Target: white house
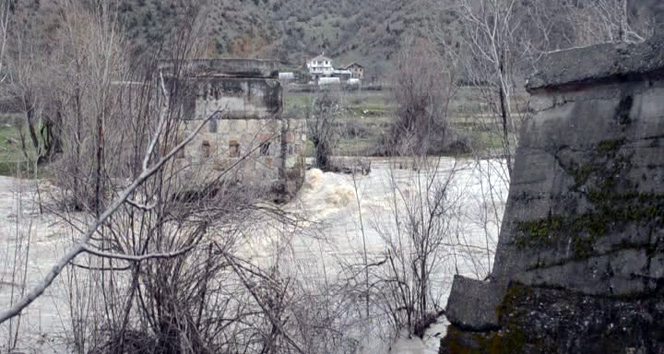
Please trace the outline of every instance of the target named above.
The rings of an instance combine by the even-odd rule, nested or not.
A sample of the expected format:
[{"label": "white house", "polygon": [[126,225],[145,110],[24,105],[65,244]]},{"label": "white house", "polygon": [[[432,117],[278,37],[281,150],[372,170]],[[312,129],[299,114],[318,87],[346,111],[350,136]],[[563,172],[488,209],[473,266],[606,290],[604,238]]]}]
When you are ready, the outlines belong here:
[{"label": "white house", "polygon": [[323,52],[321,55],[312,58],[307,61],[307,66],[309,73],[313,76],[331,76],[334,71],[331,58],[326,57]]}]

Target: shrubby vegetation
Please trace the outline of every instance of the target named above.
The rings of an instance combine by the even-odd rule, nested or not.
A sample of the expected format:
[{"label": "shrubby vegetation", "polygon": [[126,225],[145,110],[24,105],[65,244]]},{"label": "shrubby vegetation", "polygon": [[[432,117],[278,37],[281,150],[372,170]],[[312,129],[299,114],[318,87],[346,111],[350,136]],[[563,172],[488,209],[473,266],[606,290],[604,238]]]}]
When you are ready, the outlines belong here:
[{"label": "shrubby vegetation", "polygon": [[383,133],[372,153],[376,155],[398,156],[405,155],[451,155],[471,152],[473,143],[470,138],[459,133],[449,120],[449,105],[456,91],[455,78],[452,71],[446,69],[430,44],[424,41],[411,40],[404,44],[398,56],[395,69],[391,76],[392,95],[396,108],[388,128]]}]

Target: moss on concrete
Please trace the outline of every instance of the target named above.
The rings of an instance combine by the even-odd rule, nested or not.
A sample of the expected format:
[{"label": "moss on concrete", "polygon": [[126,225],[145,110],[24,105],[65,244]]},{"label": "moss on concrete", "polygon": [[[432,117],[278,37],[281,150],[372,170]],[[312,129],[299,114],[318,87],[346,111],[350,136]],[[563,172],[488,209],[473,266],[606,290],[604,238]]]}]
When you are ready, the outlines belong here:
[{"label": "moss on concrete", "polygon": [[517,223],[517,233],[515,237],[515,244],[520,249],[541,249],[553,247],[570,239],[575,258],[580,259],[584,259],[593,255],[592,247],[593,243],[603,236],[607,230],[607,225],[611,222],[601,214],[583,214],[569,216],[551,215],[543,219],[532,221],[521,222]]},{"label": "moss on concrete", "polygon": [[574,189],[577,189],[586,184],[591,175],[602,170],[601,166],[593,164],[585,165],[573,169],[569,169],[567,172],[574,178],[575,182]]},{"label": "moss on concrete", "polygon": [[548,345],[539,336],[524,325],[527,319],[519,309],[524,301],[533,296],[531,288],[513,282],[508,289],[502,303],[498,308],[502,329],[498,331],[486,332],[465,332],[452,325],[448,327],[447,335],[441,342],[439,353],[462,354],[493,354],[536,353],[553,353],[555,349]]},{"label": "moss on concrete", "polygon": [[600,154],[607,154],[614,153],[625,143],[625,139],[619,139],[615,140],[604,140],[599,143],[597,148],[597,152]]},{"label": "moss on concrete", "polygon": [[661,289],[643,297],[637,298],[616,298],[585,295],[567,290],[527,286],[513,281],[507,289],[500,308],[500,330],[488,332],[465,332],[452,325],[448,327],[448,334],[441,341],[440,353],[498,354],[545,353],[589,353],[593,354],[635,352],[659,352],[664,350],[664,294]]},{"label": "moss on concrete", "polygon": [[661,226],[664,219],[664,196],[654,195],[624,195],[608,195],[599,208],[599,212],[579,215],[550,215],[542,219],[518,222],[516,227],[517,231],[514,240],[515,245],[520,249],[543,249],[565,244],[571,240],[572,249],[575,259],[586,259],[594,255],[593,244],[607,234],[611,228],[629,223],[638,222],[650,223]]},{"label": "moss on concrete", "polygon": [[571,243],[574,259],[586,259],[595,255],[593,245],[613,229],[629,223],[646,223],[662,226],[664,219],[664,196],[656,194],[627,192],[635,189],[631,183],[622,177],[632,169],[631,156],[619,152],[626,142],[622,139],[617,140],[604,140],[597,145],[591,163],[566,168],[566,172],[574,178],[575,184],[573,189],[586,198],[593,206],[593,211],[585,214],[567,215],[550,215],[541,219],[517,222],[516,226],[515,245],[521,249],[533,248],[542,249],[558,246],[565,247]]}]

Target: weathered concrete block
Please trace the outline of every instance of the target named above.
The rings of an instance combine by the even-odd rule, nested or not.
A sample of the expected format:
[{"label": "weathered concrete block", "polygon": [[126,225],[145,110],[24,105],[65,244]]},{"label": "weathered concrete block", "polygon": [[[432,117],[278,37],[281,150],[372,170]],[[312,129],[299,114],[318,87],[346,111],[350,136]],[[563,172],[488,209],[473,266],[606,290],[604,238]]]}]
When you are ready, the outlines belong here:
[{"label": "weathered concrete block", "polygon": [[644,78],[642,75],[664,67],[664,39],[660,36],[655,35],[644,43],[634,44],[624,44],[606,43],[578,49],[554,52],[544,57],[539,64],[542,69],[535,73],[528,81],[527,88],[532,91],[547,88],[598,82],[611,78],[632,76]]},{"label": "weathered concrete block", "polygon": [[614,353],[659,353],[664,351],[664,304],[660,293],[650,298],[638,300],[604,297],[596,297],[562,289],[529,287],[513,282],[507,290],[502,306],[500,322],[500,330],[479,333],[465,331],[453,325],[448,328],[448,333],[441,343],[441,354],[473,353],[484,354],[581,353],[595,354]]},{"label": "weathered concrete block", "polygon": [[451,291],[446,308],[446,316],[449,321],[460,328],[476,331],[485,331],[498,328],[498,306],[501,300],[501,296],[495,290],[493,284],[456,275],[454,279]]},{"label": "weathered concrete block", "polygon": [[[531,353],[543,348],[560,353],[585,352],[625,352],[633,349],[638,351],[640,343],[650,342],[648,348],[664,348],[664,331],[659,325],[664,319],[664,313],[656,320],[640,309],[660,306],[664,296],[661,285],[664,280],[664,142],[664,39],[661,35],[640,44],[604,44],[592,47],[552,53],[541,60],[542,69],[529,82],[534,114],[524,128],[517,151],[503,223],[496,253],[491,284],[456,278],[447,308],[450,319],[456,329],[454,337],[464,341],[477,338],[473,344],[448,342],[457,352],[474,351],[484,344],[499,345],[485,352]],[[528,295],[517,297],[523,302],[509,310],[510,298],[508,287],[514,281],[520,282],[525,290],[521,294],[540,293],[542,302],[553,308],[543,308]],[[619,333],[609,324],[613,321],[641,326],[635,341],[624,331]],[[544,346],[506,348],[506,340],[537,340]],[[460,335],[464,331],[495,330],[489,337]],[[590,324],[573,320],[574,316],[589,317]],[[558,295],[577,294],[574,301],[567,301]],[[502,310],[497,326],[495,314],[499,303]],[[616,341],[605,339],[614,334],[623,340]],[[597,344],[583,336],[597,336]]]},{"label": "weathered concrete block", "polygon": [[530,109],[536,112],[540,112],[552,108],[556,105],[556,101],[554,97],[550,95],[539,95],[531,98],[529,105]]}]

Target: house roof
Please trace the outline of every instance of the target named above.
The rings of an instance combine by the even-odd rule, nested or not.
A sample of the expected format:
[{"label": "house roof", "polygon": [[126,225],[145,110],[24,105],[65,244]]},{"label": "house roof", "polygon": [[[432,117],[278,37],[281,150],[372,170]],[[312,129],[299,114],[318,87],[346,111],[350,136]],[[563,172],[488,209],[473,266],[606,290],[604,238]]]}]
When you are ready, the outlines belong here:
[{"label": "house roof", "polygon": [[331,61],[331,59],[325,56],[324,57],[324,53],[310,59],[308,60],[311,61],[321,61],[319,60],[327,61]]},{"label": "house roof", "polygon": [[352,66],[357,66],[363,68],[364,68],[364,66],[355,62],[353,62],[349,64],[342,67],[346,69],[351,67]]}]

